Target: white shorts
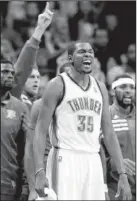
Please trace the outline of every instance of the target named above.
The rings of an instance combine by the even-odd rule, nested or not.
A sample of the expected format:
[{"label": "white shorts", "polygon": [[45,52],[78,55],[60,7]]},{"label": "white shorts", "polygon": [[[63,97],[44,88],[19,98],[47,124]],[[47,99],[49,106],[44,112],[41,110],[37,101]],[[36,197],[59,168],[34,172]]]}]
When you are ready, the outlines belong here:
[{"label": "white shorts", "polygon": [[60,200],[105,200],[104,185],[103,175],[103,171],[100,157],[98,153],[90,154],[92,153],[86,153],[74,151],[59,149],[52,148],[50,151],[48,158],[47,165],[46,173],[49,180],[49,185],[56,193],[59,201]]}]

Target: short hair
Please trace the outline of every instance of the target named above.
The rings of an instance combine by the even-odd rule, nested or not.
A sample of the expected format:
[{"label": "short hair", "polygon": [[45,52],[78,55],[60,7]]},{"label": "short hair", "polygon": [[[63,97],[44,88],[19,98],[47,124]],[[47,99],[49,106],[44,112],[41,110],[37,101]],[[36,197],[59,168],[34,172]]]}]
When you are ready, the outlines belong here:
[{"label": "short hair", "polygon": [[87,41],[83,40],[79,40],[79,41],[72,43],[73,44],[69,46],[68,51],[68,55],[73,55],[74,52],[76,48],[76,45],[80,43],[89,43],[90,45],[90,41],[88,39]]},{"label": "short hair", "polygon": [[121,78],[127,78],[134,79],[132,77],[126,74],[121,75],[117,76],[116,76],[114,80],[115,81],[120,79]]},{"label": "short hair", "polygon": [[0,61],[1,64],[11,64],[13,67],[13,63],[11,61],[7,60],[4,60],[4,59]]},{"label": "short hair", "polygon": [[77,42],[75,43],[70,46],[69,45],[68,51],[68,55],[73,55],[74,51],[75,51]]}]

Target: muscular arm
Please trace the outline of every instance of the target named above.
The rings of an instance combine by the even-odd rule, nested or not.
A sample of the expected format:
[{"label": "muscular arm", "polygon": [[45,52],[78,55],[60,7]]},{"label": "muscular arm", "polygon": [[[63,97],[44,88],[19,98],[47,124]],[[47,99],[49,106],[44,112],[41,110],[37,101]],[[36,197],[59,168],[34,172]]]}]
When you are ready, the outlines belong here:
[{"label": "muscular arm", "polygon": [[26,137],[25,154],[24,163],[25,161],[25,170],[27,177],[27,178],[29,185],[29,189],[30,191],[34,191],[35,187],[35,170],[34,166],[33,151],[33,139],[35,131],[35,128],[39,113],[40,107],[39,109],[40,105],[40,101],[42,100],[39,100],[35,102],[31,110],[30,121],[28,128],[27,136]]},{"label": "muscular arm", "polygon": [[104,149],[102,144],[100,142],[100,155],[103,169],[104,181],[105,184],[107,184],[107,169],[106,158]]},{"label": "muscular arm", "polygon": [[48,83],[48,85],[45,90],[42,100],[40,113],[39,116],[36,127],[33,144],[33,151],[34,157],[35,169],[37,172],[40,168],[44,168],[44,166],[43,162],[46,143],[46,134],[48,130],[52,117],[59,102],[62,97],[63,93],[63,83],[60,77],[56,77]]},{"label": "muscular arm", "polygon": [[16,71],[15,78],[15,86],[12,91],[12,95],[18,98],[20,98],[20,96],[22,92],[24,85],[27,79],[31,73],[32,69],[33,69],[34,63],[36,59],[37,51],[39,47],[39,41],[37,40],[33,37],[31,37],[25,44],[21,52],[17,61],[14,66]]},{"label": "muscular arm", "polygon": [[122,173],[125,172],[124,163],[123,164],[123,159],[120,147],[116,134],[115,134],[112,126],[111,117],[109,112],[109,108],[108,95],[105,85],[102,84],[103,99],[104,106],[103,104],[102,119],[102,128],[104,136],[104,141],[107,149],[116,166],[118,173]]}]

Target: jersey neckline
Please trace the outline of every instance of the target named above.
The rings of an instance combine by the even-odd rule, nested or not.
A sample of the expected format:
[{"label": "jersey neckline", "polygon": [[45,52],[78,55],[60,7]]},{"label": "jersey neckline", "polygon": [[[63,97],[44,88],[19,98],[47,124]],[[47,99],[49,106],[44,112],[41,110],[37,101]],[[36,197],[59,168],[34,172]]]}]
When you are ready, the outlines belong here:
[{"label": "jersey neckline", "polygon": [[69,73],[66,73],[67,75],[71,80],[73,82],[80,88],[84,91],[88,91],[91,86],[91,80],[89,75],[88,74],[89,80],[87,87],[85,89],[81,86],[71,77]]}]

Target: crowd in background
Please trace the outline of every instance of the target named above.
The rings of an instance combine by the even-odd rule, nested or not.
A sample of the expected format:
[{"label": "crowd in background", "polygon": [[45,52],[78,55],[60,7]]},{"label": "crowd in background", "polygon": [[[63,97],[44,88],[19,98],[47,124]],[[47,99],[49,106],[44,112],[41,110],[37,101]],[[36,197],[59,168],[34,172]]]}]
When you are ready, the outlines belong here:
[{"label": "crowd in background", "polygon": [[[110,1],[73,1],[51,1],[51,8],[55,14],[52,23],[42,38],[36,61],[36,65],[38,66],[40,73],[42,77],[41,82],[42,87],[50,79],[56,75],[59,67],[67,63],[67,48],[72,45],[74,41],[83,40],[91,43],[95,52],[95,61],[92,74],[98,79],[105,83],[111,95],[110,86],[116,75],[126,72],[135,79],[136,63],[136,49],[135,42],[136,38],[135,21],[135,1],[125,2],[120,1],[114,2]],[[10,59],[11,61],[15,62],[19,56],[20,52],[26,41],[32,34],[36,26],[37,18],[38,14],[43,11],[45,5],[45,1],[11,1],[9,2],[1,2],[1,44],[1,57]]]}]

